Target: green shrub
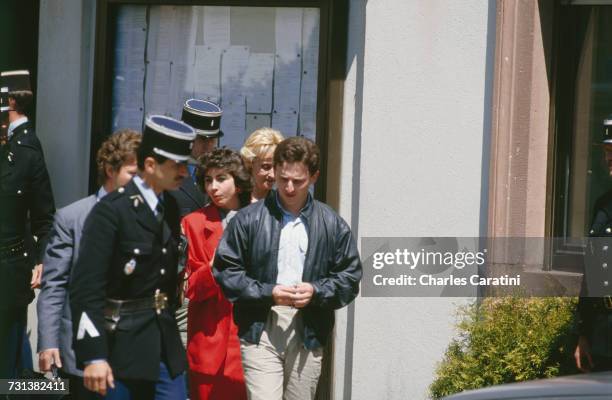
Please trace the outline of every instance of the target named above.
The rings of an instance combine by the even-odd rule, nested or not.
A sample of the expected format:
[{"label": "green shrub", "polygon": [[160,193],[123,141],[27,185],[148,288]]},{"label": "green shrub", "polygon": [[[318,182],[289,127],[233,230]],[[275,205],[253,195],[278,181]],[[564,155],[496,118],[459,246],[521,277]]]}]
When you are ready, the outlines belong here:
[{"label": "green shrub", "polygon": [[438,398],[466,390],[479,388],[498,384],[564,375],[577,372],[572,358],[575,340],[572,334],[576,298],[485,298],[479,303],[474,303],[460,309],[459,314],[460,321],[458,325],[459,336],[450,343],[443,360],[438,366],[436,379],[430,386],[431,397]]}]

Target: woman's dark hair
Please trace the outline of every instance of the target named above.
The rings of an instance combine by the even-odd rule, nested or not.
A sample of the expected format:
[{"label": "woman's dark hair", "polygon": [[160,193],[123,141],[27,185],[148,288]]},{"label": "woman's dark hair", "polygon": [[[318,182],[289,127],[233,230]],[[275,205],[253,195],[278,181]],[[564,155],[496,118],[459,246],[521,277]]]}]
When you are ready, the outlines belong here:
[{"label": "woman's dark hair", "polygon": [[198,160],[199,163],[196,178],[198,184],[205,192],[204,185],[205,175],[207,170],[212,169],[221,169],[232,175],[235,185],[240,191],[238,195],[241,208],[250,203],[251,193],[253,186],[251,174],[247,170],[239,153],[227,148],[218,148],[202,155]]}]

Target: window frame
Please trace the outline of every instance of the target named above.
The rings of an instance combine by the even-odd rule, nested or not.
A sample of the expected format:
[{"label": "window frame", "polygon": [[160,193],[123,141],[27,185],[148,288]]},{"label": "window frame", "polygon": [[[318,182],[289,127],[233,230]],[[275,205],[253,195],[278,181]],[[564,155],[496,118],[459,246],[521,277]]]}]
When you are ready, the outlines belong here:
[{"label": "window frame", "polygon": [[[548,252],[546,263],[549,269],[559,271],[582,272],[584,263],[585,244],[577,244],[566,241],[567,226],[569,215],[568,206],[569,187],[572,174],[571,165],[571,150],[574,138],[571,130],[575,123],[576,94],[575,79],[577,75],[578,63],[569,64],[566,57],[563,53],[567,43],[562,43],[563,29],[567,29],[562,24],[565,20],[563,7],[602,6],[612,7],[612,0],[562,0],[555,3],[553,34],[554,38],[553,47],[553,69],[551,91],[550,119],[549,166],[550,176],[549,181],[548,218],[547,229],[548,237],[561,238],[560,245],[551,246]],[[593,210],[585,210],[588,224],[591,219]],[[563,84],[568,78],[573,78],[572,84]],[[569,16],[572,11],[565,11]]]},{"label": "window frame", "polygon": [[348,0],[196,0],[101,0],[97,2],[96,19],[96,35],[94,61],[94,69],[90,156],[89,191],[93,193],[97,189],[95,159],[97,150],[106,137],[111,134],[112,80],[113,65],[114,21],[118,7],[125,5],[215,6],[272,7],[319,8],[320,14],[319,57],[317,94],[316,141],[321,151],[321,161],[320,176],[315,187],[315,198],[325,201],[327,194],[327,185],[328,143],[331,132],[329,126],[341,126],[342,97],[335,93],[330,93],[330,84],[339,71],[343,81],[346,61],[347,32],[348,28]]}]

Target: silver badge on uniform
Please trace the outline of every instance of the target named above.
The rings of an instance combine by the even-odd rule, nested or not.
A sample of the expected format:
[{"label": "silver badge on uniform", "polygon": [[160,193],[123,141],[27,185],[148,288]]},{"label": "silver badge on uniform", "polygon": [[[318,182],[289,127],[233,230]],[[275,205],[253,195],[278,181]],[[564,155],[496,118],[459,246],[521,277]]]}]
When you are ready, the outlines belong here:
[{"label": "silver badge on uniform", "polygon": [[124,268],[124,272],[127,276],[128,275],[132,274],[135,269],[136,265],[136,260],[133,258],[125,264]]},{"label": "silver badge on uniform", "polygon": [[139,195],[138,194],[136,195],[130,196],[129,198],[133,200],[133,204],[134,208],[138,207],[139,204],[144,202],[143,198]]}]

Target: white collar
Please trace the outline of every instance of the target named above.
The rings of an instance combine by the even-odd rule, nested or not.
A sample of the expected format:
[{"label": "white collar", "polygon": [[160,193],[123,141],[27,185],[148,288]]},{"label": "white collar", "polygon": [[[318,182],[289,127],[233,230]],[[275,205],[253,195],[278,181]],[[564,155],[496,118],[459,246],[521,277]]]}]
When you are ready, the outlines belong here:
[{"label": "white collar", "polygon": [[101,186],[98,191],[96,196],[96,200],[98,201],[108,194],[108,193],[103,186]]},{"label": "white collar", "polygon": [[144,182],[144,181],[140,176],[136,175],[133,180],[138,189],[141,193],[145,201],[148,205],[154,214],[157,215],[157,206],[159,202],[159,199],[152,188]]},{"label": "white collar", "polygon": [[28,118],[24,116],[14,121],[9,124],[8,133],[8,138],[10,139],[12,136],[14,130],[18,127],[27,122],[28,122]]}]

